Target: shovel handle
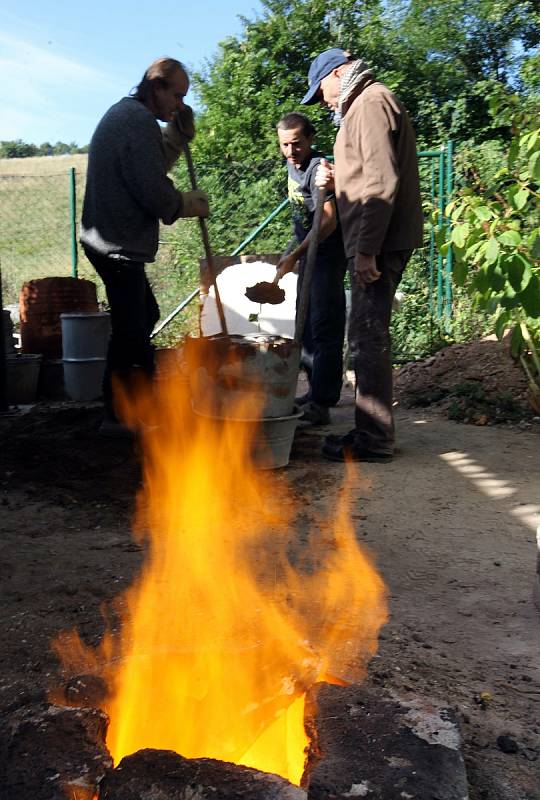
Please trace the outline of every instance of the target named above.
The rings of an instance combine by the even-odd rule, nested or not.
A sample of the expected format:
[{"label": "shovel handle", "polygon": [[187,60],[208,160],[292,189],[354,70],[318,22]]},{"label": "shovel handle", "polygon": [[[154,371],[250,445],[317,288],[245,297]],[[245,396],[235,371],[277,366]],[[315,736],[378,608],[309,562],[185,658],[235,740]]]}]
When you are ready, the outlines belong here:
[{"label": "shovel handle", "polygon": [[[222,332],[227,337],[228,333],[224,311],[217,284],[217,277],[215,272],[213,259],[206,222],[204,218],[199,217],[199,222],[209,277],[211,283],[214,287],[216,304]],[[193,191],[198,190],[195,169],[189,145],[186,141],[184,144],[184,152]]]},{"label": "shovel handle", "polygon": [[314,215],[304,271],[296,318],[294,341],[301,343],[306,321],[309,304],[311,282],[316,258],[321,223],[326,193],[325,188],[318,188]]}]

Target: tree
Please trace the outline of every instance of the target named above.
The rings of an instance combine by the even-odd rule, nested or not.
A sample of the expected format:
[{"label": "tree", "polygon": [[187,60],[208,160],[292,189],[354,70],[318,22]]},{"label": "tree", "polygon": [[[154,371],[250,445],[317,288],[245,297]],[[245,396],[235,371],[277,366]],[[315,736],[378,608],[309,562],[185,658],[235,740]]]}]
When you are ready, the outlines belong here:
[{"label": "tree", "polygon": [[538,211],[540,196],[540,128],[538,123],[540,102],[527,107],[517,95],[506,95],[500,90],[490,98],[492,113],[511,126],[513,137],[502,167],[488,181],[471,167],[468,184],[447,207],[452,220],[449,240],[442,246],[445,252],[451,247],[455,258],[454,279],[458,285],[466,286],[476,306],[488,313],[496,313],[494,329],[499,339],[510,328],[512,356],[519,358],[528,376],[531,403],[540,414],[540,219]]},{"label": "tree", "polygon": [[[540,14],[536,0],[457,0],[451,4],[444,0],[368,0],[362,4],[352,0],[263,0],[263,14],[254,20],[243,19],[243,35],[222,42],[217,56],[208,62],[204,72],[193,77],[202,107],[196,148],[201,160],[231,162],[276,157],[274,126],[281,113],[297,109],[306,88],[306,75],[311,59],[322,50],[338,45],[357,53],[376,69],[377,76],[399,94],[412,115],[420,143],[430,145],[452,136],[459,141],[480,136],[491,138],[501,132],[495,130],[485,100],[485,82],[513,86],[521,91],[532,85],[534,70],[530,69],[540,38]],[[311,107],[308,112],[319,125],[319,143],[329,150],[335,134],[325,112]]]},{"label": "tree", "polygon": [[23,158],[37,155],[38,149],[35,145],[26,143],[19,139],[18,140],[4,141],[0,142],[0,158]]}]

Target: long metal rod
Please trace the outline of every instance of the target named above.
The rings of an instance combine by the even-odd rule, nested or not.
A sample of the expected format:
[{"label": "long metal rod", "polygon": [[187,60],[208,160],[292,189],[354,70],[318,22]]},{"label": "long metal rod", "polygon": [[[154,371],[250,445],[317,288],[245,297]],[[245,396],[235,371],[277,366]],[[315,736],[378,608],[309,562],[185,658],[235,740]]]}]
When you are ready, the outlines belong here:
[{"label": "long metal rod", "polygon": [[167,316],[153,331],[151,335],[151,339],[158,335],[161,331],[164,328],[188,305],[200,294],[200,288],[198,287],[174,309]]},{"label": "long metal rod", "polygon": [[78,249],[77,244],[76,215],[76,170],[73,166],[70,171],[70,213],[71,235],[71,250],[72,272],[72,277],[78,277]]},{"label": "long metal rod", "polygon": [[[429,263],[429,276],[428,280],[429,302],[430,316],[433,317],[434,307],[434,300],[433,296],[434,286],[434,267],[435,245],[435,231],[433,222],[430,227]],[[435,166],[433,160],[430,165],[431,201],[432,206],[434,206],[436,197],[435,180]]]},{"label": "long metal rod", "polygon": [[2,317],[0,323],[0,412],[5,412],[8,410],[7,394],[7,364],[5,338],[5,329],[3,315],[2,282],[1,264],[0,266],[0,311],[2,311]]},{"label": "long metal rod", "polygon": [[273,210],[266,218],[231,254],[232,257],[238,255],[266,226],[285,208],[289,205],[289,200],[287,197],[282,203]]},{"label": "long metal rod", "polygon": [[[213,258],[205,219],[199,216],[199,222],[207,264],[207,269],[212,283],[214,287],[216,304],[220,321],[222,333],[227,336],[228,333],[224,311],[219,292]],[[192,187],[194,191],[198,189],[195,170],[189,145],[186,141],[184,145],[184,150]]]},{"label": "long metal rod", "polygon": [[[289,201],[287,197],[285,200],[281,202],[245,240],[231,253],[231,257],[238,255],[244,248],[256,238],[281,211],[289,205]],[[154,330],[151,335],[152,339],[164,328],[188,305],[196,298],[199,293],[199,288],[197,288],[187,297],[171,311],[169,315]]]},{"label": "long metal rod", "polygon": [[[452,317],[453,295],[452,279],[453,265],[453,255],[452,248],[450,245],[446,257],[445,282],[445,319],[448,326]],[[449,140],[447,143],[446,153],[447,157],[446,164],[446,204],[451,201],[453,190],[453,141]]]},{"label": "long metal rod", "polygon": [[[438,197],[439,225],[444,231],[445,225],[444,213],[445,205],[444,191],[445,189],[444,181],[445,173],[445,150],[441,149],[439,156]],[[443,269],[444,271],[443,256],[439,250],[437,261],[437,317],[440,321],[443,315]]]}]

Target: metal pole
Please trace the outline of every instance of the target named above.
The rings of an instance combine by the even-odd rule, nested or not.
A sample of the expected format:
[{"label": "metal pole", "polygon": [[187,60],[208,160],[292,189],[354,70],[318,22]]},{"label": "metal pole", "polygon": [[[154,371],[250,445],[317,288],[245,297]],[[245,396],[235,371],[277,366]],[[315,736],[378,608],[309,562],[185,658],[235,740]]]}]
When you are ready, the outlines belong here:
[{"label": "metal pole", "polygon": [[[439,155],[439,176],[438,187],[439,195],[438,199],[439,211],[439,217],[441,230],[444,230],[444,214],[445,202],[444,198],[445,156],[445,149],[441,148]],[[443,270],[444,268],[442,255],[439,251],[437,262],[437,318],[441,320],[443,313]]]},{"label": "metal pole", "polygon": [[[231,257],[238,255],[244,248],[248,244],[255,239],[258,234],[289,204],[288,197],[269,214],[266,218],[231,254]],[[199,288],[197,288],[174,309],[151,334],[151,338],[155,337],[167,325],[191,302],[196,298],[199,293]]]},{"label": "metal pole", "polygon": [[[431,318],[433,316],[434,308],[433,296],[434,284],[434,267],[435,245],[435,234],[434,225],[431,223],[430,234],[429,259],[429,277],[428,281],[429,297],[429,306]],[[435,166],[433,160],[431,160],[430,168],[431,172],[431,203],[433,207],[435,204],[436,191],[435,188]]]},{"label": "metal pole", "polygon": [[70,212],[71,234],[71,251],[72,277],[77,278],[78,276],[78,255],[77,236],[76,213],[76,171],[73,166],[70,171]]},{"label": "metal pole", "polygon": [[167,326],[181,311],[199,295],[200,291],[200,287],[197,287],[192,293],[179,304],[154,330],[151,335],[151,339],[161,332],[161,330]]},{"label": "metal pole", "polygon": [[[207,264],[208,272],[212,283],[214,287],[216,304],[222,332],[227,337],[228,333],[224,311],[221,300],[217,283],[217,276],[215,271],[206,222],[202,217],[199,217],[199,222]],[[195,169],[189,145],[186,141],[184,145],[184,150],[192,187],[193,190],[197,190],[197,183]]]},{"label": "metal pole", "polygon": [[231,256],[236,256],[270,223],[283,209],[289,205],[289,200],[287,198],[269,214],[266,218],[231,254]]},{"label": "metal pole", "polygon": [[[445,317],[448,326],[452,317],[452,308],[453,296],[452,285],[453,255],[452,248],[449,247],[446,258],[445,283],[446,294],[445,299]],[[446,193],[445,204],[450,202],[453,190],[453,140],[447,141],[446,155],[447,159],[446,164]]]},{"label": "metal pole", "polygon": [[2,312],[2,317],[0,325],[0,412],[5,412],[8,410],[7,395],[7,364],[5,342],[5,336],[3,314],[2,281],[1,266],[0,264],[0,309]]}]

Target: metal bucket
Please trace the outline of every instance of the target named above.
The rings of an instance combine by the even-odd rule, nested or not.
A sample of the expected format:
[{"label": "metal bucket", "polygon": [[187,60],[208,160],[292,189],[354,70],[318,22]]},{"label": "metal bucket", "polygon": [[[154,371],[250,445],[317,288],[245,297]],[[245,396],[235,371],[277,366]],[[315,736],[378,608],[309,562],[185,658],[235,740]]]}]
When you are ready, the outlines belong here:
[{"label": "metal bucket", "polygon": [[110,315],[104,311],[93,313],[71,313],[61,314],[62,336],[62,347],[65,389],[69,398],[78,401],[90,401],[99,398],[102,393],[102,381],[105,368],[108,343],[110,335]]},{"label": "metal bucket", "polygon": [[6,356],[7,400],[9,404],[30,404],[34,402],[36,398],[36,393],[42,358],[41,354],[9,354]]},{"label": "metal bucket", "polygon": [[220,335],[185,340],[185,356],[194,411],[200,413],[229,419],[264,418],[283,418],[292,414],[297,383],[301,351],[300,345],[292,339],[268,334],[255,334],[246,336],[235,335],[227,336]]},{"label": "metal bucket", "polygon": [[64,313],[60,315],[62,330],[62,356],[64,361],[72,359],[80,360],[84,359],[105,358],[106,356],[111,327],[110,314],[106,312],[99,312],[79,313]]},{"label": "metal bucket", "polygon": [[264,470],[284,467],[288,465],[295,432],[299,419],[303,412],[295,406],[292,414],[280,417],[259,419],[225,419],[221,417],[211,417],[205,414],[198,414],[218,421],[227,422],[228,427],[238,428],[239,438],[245,439],[243,428],[249,426],[250,431],[255,424],[251,447],[251,457],[256,468]]},{"label": "metal bucket", "polygon": [[102,395],[102,385],[106,362],[104,358],[89,358],[79,360],[75,359],[65,360],[63,362],[64,388],[67,395],[71,400],[82,402],[86,402],[99,399]]}]

